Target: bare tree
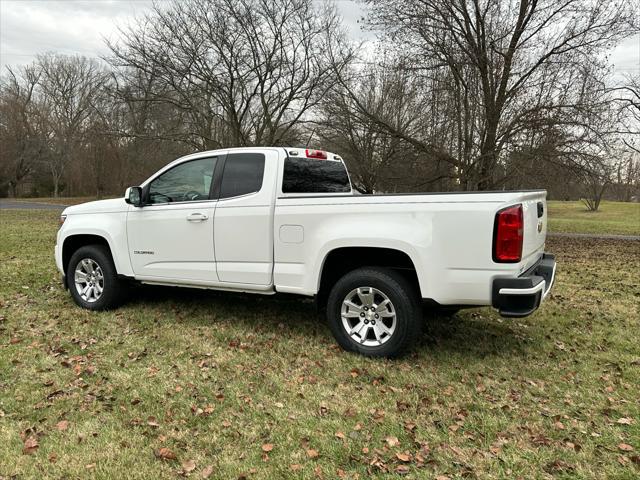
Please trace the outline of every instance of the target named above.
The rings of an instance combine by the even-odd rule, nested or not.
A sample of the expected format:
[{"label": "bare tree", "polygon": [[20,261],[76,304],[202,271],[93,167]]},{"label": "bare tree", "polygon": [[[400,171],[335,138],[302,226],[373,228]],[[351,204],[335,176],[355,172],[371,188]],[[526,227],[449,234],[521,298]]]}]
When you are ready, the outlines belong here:
[{"label": "bare tree", "polygon": [[[316,105],[330,86],[332,72],[326,52],[341,50],[335,46],[343,37],[334,7],[329,4],[317,4],[309,0],[187,0],[155,6],[152,13],[132,29],[123,32],[124,39],[121,45],[111,45],[114,65],[141,71],[155,78],[152,92],[145,92],[138,100],[168,103],[183,114],[187,127],[184,131],[185,142],[193,141],[203,148],[260,144],[273,145],[289,143],[290,135],[309,110]],[[341,64],[348,62],[351,53],[347,50],[341,53]]]},{"label": "bare tree", "polygon": [[50,121],[50,127],[53,134],[51,140],[51,153],[48,164],[53,184],[53,192],[55,198],[59,195],[61,181],[86,128],[90,117],[94,114],[93,102],[106,80],[105,72],[100,68],[97,62],[83,57],[56,55],[45,55],[38,58],[37,63],[42,71],[40,86],[44,102],[47,108]]},{"label": "bare tree", "polygon": [[32,174],[36,167],[43,150],[44,137],[38,127],[42,124],[37,118],[40,114],[37,103],[36,90],[42,74],[41,69],[36,65],[31,65],[20,69],[16,72],[10,68],[0,84],[0,142],[3,146],[0,150],[1,165],[7,180],[10,196],[17,197],[21,183]]},{"label": "bare tree", "polygon": [[317,133],[326,149],[340,152],[349,166],[352,180],[363,193],[369,193],[395,187],[400,179],[390,179],[391,164],[395,162],[406,164],[407,157],[413,155],[409,144],[390,134],[368,115],[362,115],[362,111],[373,112],[377,118],[382,118],[398,131],[411,132],[420,120],[421,114],[409,77],[404,73],[374,66],[358,71],[354,76],[350,92],[344,88],[336,88],[325,96],[319,117]]},{"label": "bare tree", "polygon": [[623,141],[628,148],[640,154],[640,73],[627,76],[622,83],[609,89],[613,96],[613,100],[618,103],[618,120],[619,124],[616,133],[620,134]]},{"label": "bare tree", "polygon": [[[571,110],[574,105],[557,102],[558,85],[570,85],[575,69],[584,64],[597,64],[601,51],[634,32],[635,1],[629,0],[613,3],[603,0],[567,0],[559,3],[552,0],[520,0],[516,2],[468,0],[418,0],[408,3],[403,0],[367,0],[373,8],[370,20],[373,27],[382,28],[403,53],[406,67],[429,76],[443,75],[452,79],[466,101],[482,106],[469,131],[473,136],[474,162],[467,166],[465,177],[470,178],[469,186],[481,189],[496,187],[501,182],[496,176],[503,150],[513,142],[517,142],[521,134],[544,117],[548,123],[552,121],[557,110]],[[459,160],[453,164],[461,168]]]}]

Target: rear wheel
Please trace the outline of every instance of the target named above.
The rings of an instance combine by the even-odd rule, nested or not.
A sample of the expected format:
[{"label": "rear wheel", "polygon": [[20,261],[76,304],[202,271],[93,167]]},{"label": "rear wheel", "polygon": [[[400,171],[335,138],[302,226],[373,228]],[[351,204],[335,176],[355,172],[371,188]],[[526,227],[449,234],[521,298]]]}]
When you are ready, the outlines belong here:
[{"label": "rear wheel", "polygon": [[66,270],[67,285],[75,303],[84,308],[91,310],[105,310],[114,308],[120,305],[124,299],[125,291],[123,283],[118,277],[108,248],[102,245],[90,245],[79,248],[72,256]]},{"label": "rear wheel", "polygon": [[336,340],[344,349],[375,357],[395,357],[406,353],[421,333],[421,312],[417,293],[411,284],[401,275],[390,269],[370,267],[355,270],[348,273],[338,281],[330,292],[327,304],[327,317],[329,325]]}]

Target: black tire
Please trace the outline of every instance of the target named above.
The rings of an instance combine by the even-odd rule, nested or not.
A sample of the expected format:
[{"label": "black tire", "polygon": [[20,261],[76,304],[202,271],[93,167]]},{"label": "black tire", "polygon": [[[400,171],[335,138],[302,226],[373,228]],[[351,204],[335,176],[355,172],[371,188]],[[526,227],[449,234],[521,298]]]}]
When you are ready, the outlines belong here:
[{"label": "black tire", "polygon": [[[327,303],[327,318],[329,326],[339,345],[346,350],[357,352],[363,355],[373,357],[398,357],[408,352],[416,340],[420,338],[422,327],[420,296],[414,287],[400,274],[390,269],[375,267],[365,267],[350,272],[343,276],[334,286],[329,295]],[[342,320],[342,308],[343,302],[348,295],[360,287],[371,287],[383,293],[390,300],[395,312],[395,329],[381,345],[364,345],[356,340],[347,332]],[[369,336],[374,336],[368,324],[366,333],[360,337],[369,342]],[[361,320],[357,318],[346,321],[356,323]],[[376,336],[370,341],[378,341]]]},{"label": "black tire", "polygon": [[[123,281],[119,279],[109,250],[106,246],[100,245],[88,245],[80,248],[72,255],[66,270],[66,279],[69,290],[76,304],[83,308],[96,311],[113,309],[121,305],[125,298],[126,289]],[[102,273],[102,291],[98,298],[91,301],[84,299],[75,284],[75,272],[79,263],[86,259],[90,259],[98,265]]]}]

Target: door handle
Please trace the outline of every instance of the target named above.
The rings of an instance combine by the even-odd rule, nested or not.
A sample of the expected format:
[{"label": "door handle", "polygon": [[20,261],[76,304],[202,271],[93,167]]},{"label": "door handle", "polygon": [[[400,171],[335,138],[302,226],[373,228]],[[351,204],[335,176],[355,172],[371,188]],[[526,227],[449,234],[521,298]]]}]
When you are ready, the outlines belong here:
[{"label": "door handle", "polygon": [[187,221],[192,222],[202,222],[207,220],[208,216],[204,214],[200,213],[191,213],[186,217]]}]

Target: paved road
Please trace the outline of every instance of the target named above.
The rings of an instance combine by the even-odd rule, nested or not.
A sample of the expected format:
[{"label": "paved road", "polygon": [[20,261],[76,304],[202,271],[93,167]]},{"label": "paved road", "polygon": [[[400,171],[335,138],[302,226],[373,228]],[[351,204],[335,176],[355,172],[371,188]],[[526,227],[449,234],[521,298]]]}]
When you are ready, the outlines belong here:
[{"label": "paved road", "polygon": [[578,233],[548,233],[546,237],[556,237],[575,238],[598,239],[623,240],[636,241],[640,241],[640,235],[624,235],[602,234]]},{"label": "paved road", "polygon": [[4,199],[0,199],[0,209],[28,209],[32,210],[35,209],[58,210],[62,210],[68,206],[66,205],[61,205],[44,203],[28,202],[15,201],[11,200]]}]

